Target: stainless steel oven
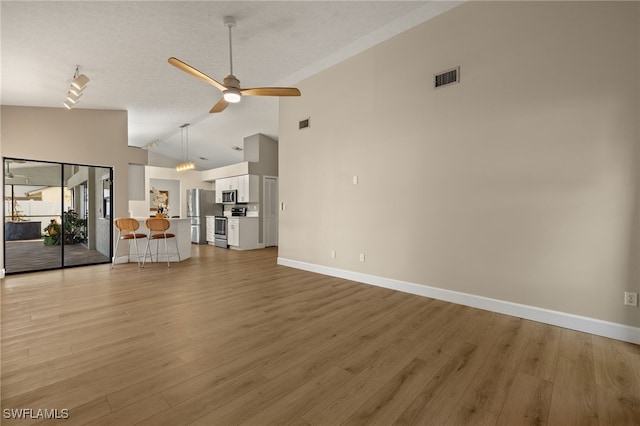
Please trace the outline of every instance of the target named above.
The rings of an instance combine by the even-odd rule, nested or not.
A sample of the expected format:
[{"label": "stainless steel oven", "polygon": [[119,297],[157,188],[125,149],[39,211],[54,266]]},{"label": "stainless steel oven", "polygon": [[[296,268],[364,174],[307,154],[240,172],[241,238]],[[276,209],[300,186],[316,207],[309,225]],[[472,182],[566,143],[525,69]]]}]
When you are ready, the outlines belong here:
[{"label": "stainless steel oven", "polygon": [[228,248],[228,243],[227,218],[224,216],[215,216],[214,220],[215,228],[215,232],[214,245],[218,247]]}]

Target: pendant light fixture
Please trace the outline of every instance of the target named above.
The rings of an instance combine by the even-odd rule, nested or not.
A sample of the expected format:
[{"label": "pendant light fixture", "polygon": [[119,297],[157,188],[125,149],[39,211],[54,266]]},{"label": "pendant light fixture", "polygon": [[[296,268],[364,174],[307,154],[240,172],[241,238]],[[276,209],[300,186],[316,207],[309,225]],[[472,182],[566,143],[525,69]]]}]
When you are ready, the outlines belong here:
[{"label": "pendant light fixture", "polygon": [[83,74],[79,74],[79,65],[77,65],[72,81],[67,93],[65,100],[62,104],[68,109],[72,109],[79,102],[79,98],[83,95],[83,92],[89,81],[89,78]]},{"label": "pendant light fixture", "polygon": [[[186,123],[180,126],[181,132],[181,142],[183,158],[186,158],[186,161],[176,166],[176,171],[180,172],[195,169],[195,164],[191,161],[188,160],[188,131],[189,123]],[[186,157],[184,157],[185,137],[186,132]]]}]

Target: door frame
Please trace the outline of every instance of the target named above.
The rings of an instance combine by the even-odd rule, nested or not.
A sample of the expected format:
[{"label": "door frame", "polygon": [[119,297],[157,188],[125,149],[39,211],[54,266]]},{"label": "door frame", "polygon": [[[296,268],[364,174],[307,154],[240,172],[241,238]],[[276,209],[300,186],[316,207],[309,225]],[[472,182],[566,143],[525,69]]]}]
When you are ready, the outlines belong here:
[{"label": "door frame", "polygon": [[[65,265],[65,247],[64,240],[61,246],[61,253],[60,266],[53,266],[49,268],[36,269],[28,271],[6,272],[7,259],[7,241],[4,232],[2,238],[3,260],[2,269],[0,275],[13,274],[32,272],[47,270],[52,270],[106,263],[110,263],[113,255],[113,243],[114,239],[113,230],[113,204],[110,203],[106,206],[102,204],[98,205],[97,198],[95,204],[102,214],[104,219],[108,219],[108,254],[102,253],[108,259],[104,261],[71,265]],[[67,183],[65,180],[65,169],[69,166],[84,167],[96,169],[104,169],[102,176],[108,176],[109,182],[113,182],[114,172],[114,166],[82,164],[44,160],[9,157],[2,157],[3,163],[3,200],[6,204],[7,190],[6,173],[7,161],[40,163],[54,165],[60,167],[60,188],[61,192],[60,211],[60,219],[64,221],[65,208],[64,192],[67,187]],[[7,210],[4,206],[2,216],[4,224],[7,222]],[[100,182],[93,182],[96,186],[103,183],[98,174],[94,173],[94,179],[100,180]],[[112,200],[114,196],[114,188],[112,184],[109,189],[110,191],[110,199]],[[106,207],[111,211],[107,212],[102,211]],[[94,216],[98,218],[98,212],[96,211]],[[97,222],[93,224],[97,227]],[[89,219],[86,224],[89,225]]]}]

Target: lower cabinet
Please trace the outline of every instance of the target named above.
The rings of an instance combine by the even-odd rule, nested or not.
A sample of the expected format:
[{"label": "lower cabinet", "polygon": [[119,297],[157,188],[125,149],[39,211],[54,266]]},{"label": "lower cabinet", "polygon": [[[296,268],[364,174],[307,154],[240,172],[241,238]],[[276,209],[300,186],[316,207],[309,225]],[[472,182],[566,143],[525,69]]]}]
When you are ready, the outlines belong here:
[{"label": "lower cabinet", "polygon": [[206,216],[206,241],[212,244],[214,244],[215,240],[215,217],[210,216]]},{"label": "lower cabinet", "polygon": [[230,248],[242,250],[246,250],[259,248],[259,243],[258,239],[259,233],[259,222],[257,217],[250,217],[234,218],[232,217],[228,219],[228,243]]},{"label": "lower cabinet", "polygon": [[228,233],[227,237],[229,246],[238,247],[240,244],[240,232],[239,227],[240,229],[239,223],[240,219],[236,218],[229,218],[228,221]]}]

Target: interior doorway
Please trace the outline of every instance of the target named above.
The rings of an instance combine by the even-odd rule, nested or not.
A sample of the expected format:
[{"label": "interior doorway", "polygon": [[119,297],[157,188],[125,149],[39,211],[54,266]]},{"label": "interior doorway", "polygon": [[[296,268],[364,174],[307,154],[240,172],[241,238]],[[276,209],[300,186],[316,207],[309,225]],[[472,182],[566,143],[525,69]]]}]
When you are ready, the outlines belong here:
[{"label": "interior doorway", "polygon": [[263,187],[264,200],[263,201],[264,206],[263,233],[263,239],[265,247],[278,246],[278,182],[277,177],[264,176]]},{"label": "interior doorway", "polygon": [[110,262],[113,237],[111,215],[105,208],[111,209],[111,204],[104,201],[112,198],[110,183],[105,191],[105,177],[111,183],[113,170],[107,167],[37,161],[24,159],[4,158],[4,242],[4,268],[6,274],[18,273]]}]

